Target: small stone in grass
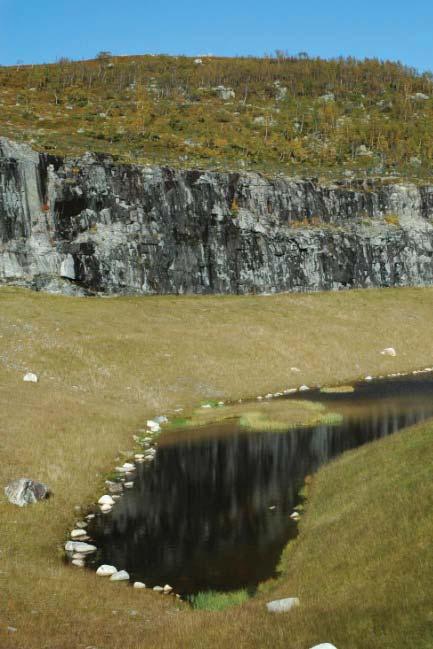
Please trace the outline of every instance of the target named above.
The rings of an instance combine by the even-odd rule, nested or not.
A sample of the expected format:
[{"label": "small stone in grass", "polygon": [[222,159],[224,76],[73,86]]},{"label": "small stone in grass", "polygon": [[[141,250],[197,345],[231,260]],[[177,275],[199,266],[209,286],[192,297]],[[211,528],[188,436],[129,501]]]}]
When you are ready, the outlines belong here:
[{"label": "small stone in grass", "polygon": [[156,586],[152,589],[156,592],[162,593],[164,590],[164,588],[160,586]]},{"label": "small stone in grass", "polygon": [[110,576],[110,581],[124,581],[129,580],[129,574],[126,570],[122,570],[115,573]]},{"label": "small stone in grass", "polygon": [[397,355],[396,351],[393,347],[389,347],[384,349],[380,352],[382,356],[383,355],[395,357]]},{"label": "small stone in grass", "polygon": [[318,645],[316,645],[313,647],[310,648],[312,649],[337,649],[335,646],[329,643],[322,643]]},{"label": "small stone in grass", "polygon": [[286,598],[272,601],[267,603],[266,607],[269,612],[277,613],[286,612],[290,610],[295,607],[299,606],[300,603],[298,597],[289,597],[291,598]]},{"label": "small stone in grass", "polygon": [[85,563],[84,560],[80,559],[73,559],[71,564],[77,567],[84,567]]},{"label": "small stone in grass", "polygon": [[146,585],[142,582],[134,582],[133,587],[133,588],[138,589],[145,589],[146,587]]},{"label": "small stone in grass", "polygon": [[25,382],[38,383],[38,377],[35,373],[29,372],[24,375],[23,380]]}]

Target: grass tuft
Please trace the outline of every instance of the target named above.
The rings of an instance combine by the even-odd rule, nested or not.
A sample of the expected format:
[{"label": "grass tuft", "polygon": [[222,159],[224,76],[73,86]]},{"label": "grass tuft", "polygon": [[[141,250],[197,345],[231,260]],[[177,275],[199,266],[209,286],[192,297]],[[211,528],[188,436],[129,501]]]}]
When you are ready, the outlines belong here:
[{"label": "grass tuft", "polygon": [[245,589],[241,590],[228,592],[211,591],[199,592],[192,598],[191,602],[194,609],[209,611],[221,611],[231,607],[239,605],[247,601],[250,597]]}]

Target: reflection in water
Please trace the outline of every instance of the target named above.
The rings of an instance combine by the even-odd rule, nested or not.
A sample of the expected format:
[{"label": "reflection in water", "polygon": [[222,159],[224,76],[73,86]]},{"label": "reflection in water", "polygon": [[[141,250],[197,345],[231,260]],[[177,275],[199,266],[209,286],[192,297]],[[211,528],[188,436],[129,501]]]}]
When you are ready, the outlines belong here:
[{"label": "reflection in water", "polygon": [[187,594],[209,589],[229,590],[247,587],[253,591],[257,583],[274,575],[283,547],[296,532],[296,524],[288,517],[298,502],[297,495],[306,475],[342,452],[391,433],[433,415],[433,379],[395,380],[359,386],[353,395],[333,395],[309,394],[344,415],[344,424],[337,426],[322,425],[280,433],[246,433],[240,431],[235,421],[211,429],[213,434],[185,439],[181,431],[175,441],[159,447],[152,465],[138,465],[134,487],[126,493],[109,516],[98,516],[89,531],[100,549],[96,562],[114,564],[119,569],[126,569],[133,579],[145,581],[148,586],[169,583],[180,593]]}]

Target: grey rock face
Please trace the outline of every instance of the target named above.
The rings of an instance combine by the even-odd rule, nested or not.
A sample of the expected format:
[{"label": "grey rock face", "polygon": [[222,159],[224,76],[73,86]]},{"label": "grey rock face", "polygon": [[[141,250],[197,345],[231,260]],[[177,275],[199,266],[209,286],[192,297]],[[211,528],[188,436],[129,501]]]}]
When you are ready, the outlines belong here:
[{"label": "grey rock face", "polygon": [[433,284],[433,187],[407,184],[364,184],[348,181],[330,186],[310,180],[279,178],[270,179],[255,173],[225,173],[178,170],[156,167],[117,165],[107,156],[87,154],[78,159],[62,159],[35,153],[28,147],[0,138],[0,283],[12,283],[43,290],[81,295],[94,292],[142,294],[175,293],[252,293]]},{"label": "grey rock face", "polygon": [[5,489],[5,493],[10,503],[17,505],[21,507],[31,504],[49,497],[50,491],[47,485],[27,478],[20,478],[8,484]]}]

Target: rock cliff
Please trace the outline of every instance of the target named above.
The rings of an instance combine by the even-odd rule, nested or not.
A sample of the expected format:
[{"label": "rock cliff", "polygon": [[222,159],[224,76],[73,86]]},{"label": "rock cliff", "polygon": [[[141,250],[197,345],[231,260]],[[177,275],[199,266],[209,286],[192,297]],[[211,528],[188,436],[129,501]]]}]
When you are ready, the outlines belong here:
[{"label": "rock cliff", "polygon": [[383,183],[344,183],[323,186],[316,181],[277,177],[272,179],[253,173],[222,173],[115,164],[109,156],[87,154],[79,158],[62,159],[32,151],[29,147],[0,137],[0,283],[12,283],[52,290],[115,293],[248,293],[433,284],[433,186]]}]

